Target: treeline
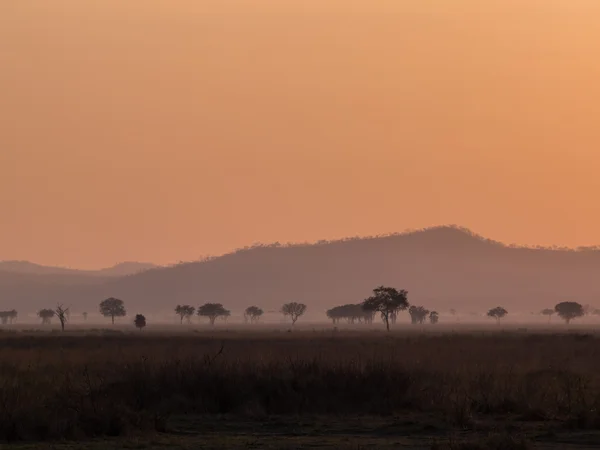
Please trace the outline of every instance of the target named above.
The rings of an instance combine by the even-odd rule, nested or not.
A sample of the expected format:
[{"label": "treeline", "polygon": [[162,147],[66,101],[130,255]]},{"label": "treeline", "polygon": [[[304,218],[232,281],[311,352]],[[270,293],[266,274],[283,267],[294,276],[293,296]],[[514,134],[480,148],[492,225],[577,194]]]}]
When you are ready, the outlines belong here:
[{"label": "treeline", "polygon": [[[439,313],[422,306],[409,304],[407,291],[385,286],[379,286],[373,290],[373,295],[357,304],[347,304],[334,307],[326,311],[326,315],[335,325],[343,321],[349,324],[372,324],[378,312],[388,331],[395,324],[401,312],[407,310],[412,325],[428,323],[435,325],[439,322]],[[231,312],[220,303],[206,303],[196,308],[191,305],[177,305],[173,311],[179,316],[181,325],[185,321],[189,324],[194,315],[208,319],[210,325],[214,326],[217,319],[225,321],[231,316]],[[549,321],[555,313],[568,324],[574,319],[591,314],[600,315],[600,310],[591,308],[588,304],[584,306],[576,302],[560,302],[555,307],[542,310],[539,314],[547,316]],[[99,311],[103,316],[111,319],[113,326],[116,318],[127,316],[124,300],[110,297],[99,304]],[[59,305],[53,309],[46,308],[39,310],[37,314],[44,324],[50,324],[54,316],[59,319],[63,332],[70,317],[70,308]],[[281,306],[280,313],[291,320],[292,326],[307,312],[307,307],[304,303],[290,302]],[[254,305],[246,308],[243,315],[245,323],[253,324],[259,322],[264,313],[263,309]],[[509,312],[504,308],[500,306],[488,310],[487,316],[494,319],[499,323]],[[8,311],[0,311],[0,320],[2,324],[12,323],[19,316],[15,309]],[[142,314],[136,314],[133,324],[141,330],[147,325],[146,317]],[[88,313],[84,312],[83,317],[86,321]],[[452,315],[456,314],[456,310],[451,310]]]}]

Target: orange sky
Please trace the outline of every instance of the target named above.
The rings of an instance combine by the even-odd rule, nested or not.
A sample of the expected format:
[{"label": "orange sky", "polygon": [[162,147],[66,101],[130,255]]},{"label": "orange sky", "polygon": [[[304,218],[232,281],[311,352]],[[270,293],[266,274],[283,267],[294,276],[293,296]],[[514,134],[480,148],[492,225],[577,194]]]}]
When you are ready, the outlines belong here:
[{"label": "orange sky", "polygon": [[91,268],[129,259],[167,263],[215,254],[255,242],[300,241],[389,232],[449,223],[464,225],[481,234],[510,243],[577,245],[600,244],[600,30],[600,3],[596,0],[241,0],[55,0],[51,2],[12,0],[0,2],[0,259],[28,259],[39,263]]}]

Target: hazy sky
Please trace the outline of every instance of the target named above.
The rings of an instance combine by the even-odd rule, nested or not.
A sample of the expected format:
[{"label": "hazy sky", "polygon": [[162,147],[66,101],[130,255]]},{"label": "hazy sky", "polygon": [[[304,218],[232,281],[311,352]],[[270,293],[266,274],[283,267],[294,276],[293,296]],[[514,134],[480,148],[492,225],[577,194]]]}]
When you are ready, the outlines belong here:
[{"label": "hazy sky", "polygon": [[160,0],[4,0],[0,2],[0,259],[23,259],[75,267],[97,267],[128,259],[166,263],[219,253],[254,242],[300,241],[379,233],[451,223],[467,226],[479,233],[509,243],[576,245],[600,244],[600,30],[600,3],[596,0]]}]

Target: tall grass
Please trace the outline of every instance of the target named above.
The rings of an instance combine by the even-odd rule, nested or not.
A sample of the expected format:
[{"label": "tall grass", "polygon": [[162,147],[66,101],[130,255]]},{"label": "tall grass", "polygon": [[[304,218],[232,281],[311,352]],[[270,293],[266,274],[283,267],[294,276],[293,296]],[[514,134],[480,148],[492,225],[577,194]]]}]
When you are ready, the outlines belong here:
[{"label": "tall grass", "polygon": [[382,333],[261,333],[167,335],[144,333],[128,335],[0,335],[0,438],[4,440],[39,440],[104,435],[123,435],[132,430],[165,430],[172,414],[224,414],[254,417],[309,414],[388,415],[418,411],[438,417],[449,425],[464,429],[479,417],[505,415],[523,420],[552,421],[576,428],[600,428],[600,340],[594,335],[528,335],[521,333],[433,334],[399,333],[384,337]]}]

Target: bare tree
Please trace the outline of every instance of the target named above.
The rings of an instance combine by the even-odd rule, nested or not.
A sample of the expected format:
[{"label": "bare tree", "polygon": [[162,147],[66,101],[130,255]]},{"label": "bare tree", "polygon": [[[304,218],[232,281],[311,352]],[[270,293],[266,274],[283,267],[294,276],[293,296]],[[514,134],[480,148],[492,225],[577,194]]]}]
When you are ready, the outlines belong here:
[{"label": "bare tree", "polygon": [[59,320],[61,324],[61,328],[64,333],[65,327],[65,325],[68,320],[69,316],[69,308],[64,308],[62,304],[58,304],[55,310],[55,313]]},{"label": "bare tree", "polygon": [[114,298],[108,298],[100,303],[100,312],[103,316],[107,317],[111,317],[113,326],[114,324],[115,317],[122,317],[126,315],[126,310],[124,306],[124,302],[122,300]]},{"label": "bare tree", "polygon": [[186,319],[189,324],[191,320],[191,318],[194,314],[196,308],[190,305],[177,305],[175,309],[176,314],[180,316],[180,322],[182,325],[184,318]]},{"label": "bare tree", "polygon": [[284,316],[285,317],[289,316],[292,321],[292,326],[294,326],[299,317],[300,317],[306,312],[307,306],[304,304],[295,302],[291,302],[283,305],[281,311]]},{"label": "bare tree", "polygon": [[398,291],[394,288],[381,286],[374,289],[373,293],[374,295],[364,300],[362,304],[365,311],[380,312],[386,326],[388,332],[390,329],[389,324],[391,315],[393,317],[399,311],[407,309],[409,305],[407,297],[408,295],[407,291],[403,290]]}]

